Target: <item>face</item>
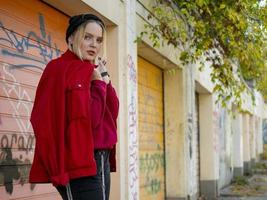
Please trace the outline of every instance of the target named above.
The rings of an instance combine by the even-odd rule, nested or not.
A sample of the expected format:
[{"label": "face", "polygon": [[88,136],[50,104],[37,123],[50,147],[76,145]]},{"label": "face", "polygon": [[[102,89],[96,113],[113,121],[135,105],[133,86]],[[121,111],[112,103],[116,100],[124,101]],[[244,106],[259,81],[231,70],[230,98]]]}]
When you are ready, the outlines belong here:
[{"label": "face", "polygon": [[89,62],[93,63],[101,48],[103,40],[103,32],[102,28],[98,23],[94,22],[90,22],[86,25],[85,29],[85,33],[84,38],[81,43],[80,49],[82,54],[83,59],[86,60],[91,61]]}]

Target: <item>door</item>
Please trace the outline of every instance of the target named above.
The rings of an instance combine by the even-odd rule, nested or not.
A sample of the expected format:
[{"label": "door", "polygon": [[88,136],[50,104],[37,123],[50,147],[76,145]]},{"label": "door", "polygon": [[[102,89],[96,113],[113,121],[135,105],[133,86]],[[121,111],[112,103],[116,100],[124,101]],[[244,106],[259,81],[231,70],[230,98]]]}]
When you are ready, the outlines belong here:
[{"label": "door", "polygon": [[140,186],[140,200],[147,200],[151,199],[156,200],[163,200],[165,197],[165,170],[164,147],[163,117],[163,75],[162,70],[144,59],[138,56],[138,120],[139,142],[139,164]]},{"label": "door", "polygon": [[196,192],[198,198],[201,194],[200,193],[200,135],[199,116],[199,93],[195,92],[195,129],[196,137],[195,142],[196,140],[195,151],[195,155],[196,160],[195,165],[195,174],[196,186],[197,191]]}]

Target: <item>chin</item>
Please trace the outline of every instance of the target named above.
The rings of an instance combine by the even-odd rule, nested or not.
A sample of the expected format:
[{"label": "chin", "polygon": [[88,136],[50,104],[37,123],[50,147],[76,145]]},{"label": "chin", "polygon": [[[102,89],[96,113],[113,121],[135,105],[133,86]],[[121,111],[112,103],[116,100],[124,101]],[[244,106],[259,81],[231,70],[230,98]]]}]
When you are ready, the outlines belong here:
[{"label": "chin", "polygon": [[91,62],[89,63],[94,63],[95,59],[96,58],[91,56],[87,56],[83,58],[85,59],[84,60]]}]

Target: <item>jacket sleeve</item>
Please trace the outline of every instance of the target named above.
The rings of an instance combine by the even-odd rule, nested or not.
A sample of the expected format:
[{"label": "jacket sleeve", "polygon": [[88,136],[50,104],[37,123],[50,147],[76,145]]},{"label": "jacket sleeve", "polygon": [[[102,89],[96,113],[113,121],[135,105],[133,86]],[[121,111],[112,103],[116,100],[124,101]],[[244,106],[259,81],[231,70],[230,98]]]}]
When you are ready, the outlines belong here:
[{"label": "jacket sleeve", "polygon": [[111,83],[111,81],[107,86],[107,105],[111,113],[114,120],[115,121],[117,120],[119,109],[119,102],[116,92]]},{"label": "jacket sleeve", "polygon": [[94,80],[92,81],[91,82],[91,114],[92,128],[94,129],[100,124],[104,117],[106,102],[106,83],[103,81],[98,80]]},{"label": "jacket sleeve", "polygon": [[36,139],[36,144],[38,147],[38,154],[41,158],[44,166],[45,167],[53,185],[66,185],[69,181],[68,175],[65,171],[65,157],[64,142],[65,112],[65,92],[63,76],[58,76],[53,71],[49,70],[49,67],[47,66],[41,78],[37,88],[35,100],[31,116],[31,121]]},{"label": "jacket sleeve", "polygon": [[[112,117],[116,126],[117,126],[117,120],[119,108],[119,100],[116,93],[115,89],[112,87],[111,82],[107,85],[107,97],[106,95],[107,101],[107,105],[112,115]],[[112,172],[116,172],[116,146],[115,144],[111,150],[109,158],[110,166],[110,171]]]},{"label": "jacket sleeve", "polygon": [[112,148],[110,152],[109,160],[110,164],[110,172],[115,172],[117,171],[116,160],[116,143]]}]

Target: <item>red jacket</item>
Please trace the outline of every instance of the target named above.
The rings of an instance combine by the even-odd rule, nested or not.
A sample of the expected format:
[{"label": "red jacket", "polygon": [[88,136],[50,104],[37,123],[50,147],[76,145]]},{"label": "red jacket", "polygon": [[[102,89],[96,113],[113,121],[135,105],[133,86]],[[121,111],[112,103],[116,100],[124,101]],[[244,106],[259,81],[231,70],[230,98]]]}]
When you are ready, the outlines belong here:
[{"label": "red jacket", "polygon": [[[30,183],[43,183],[52,182],[54,186],[61,185],[66,185],[70,179],[86,176],[91,176],[96,174],[96,163],[94,157],[94,144],[91,115],[94,110],[91,105],[99,99],[92,98],[90,90],[90,84],[91,76],[95,66],[86,62],[81,61],[77,56],[68,50],[59,58],[48,63],[43,73],[37,88],[35,100],[31,116],[31,121],[36,139],[35,153],[33,162],[30,173]],[[115,172],[115,144],[110,157],[111,170]]]},{"label": "red jacket", "polygon": [[110,82],[108,85],[104,81],[96,80],[91,82],[91,96],[93,101],[91,105],[92,111],[92,125],[94,141],[94,145],[95,149],[110,149],[116,144],[117,140],[117,129],[116,122],[118,114],[119,102],[115,91]]}]

